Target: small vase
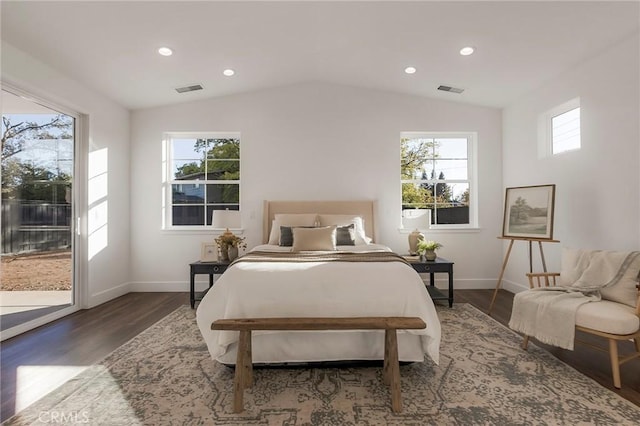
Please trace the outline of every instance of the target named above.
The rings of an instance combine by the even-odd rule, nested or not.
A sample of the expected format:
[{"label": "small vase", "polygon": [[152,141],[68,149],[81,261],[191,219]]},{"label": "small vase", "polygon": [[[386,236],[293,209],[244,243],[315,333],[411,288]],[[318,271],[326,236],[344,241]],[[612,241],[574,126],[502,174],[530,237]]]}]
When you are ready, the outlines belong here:
[{"label": "small vase", "polygon": [[437,256],[436,252],[433,250],[426,250],[424,255],[426,260],[428,261],[432,261],[436,260]]},{"label": "small vase", "polygon": [[238,257],[238,247],[234,246],[228,246],[228,251],[227,249],[228,257],[228,261],[230,261],[230,262],[234,260]]}]

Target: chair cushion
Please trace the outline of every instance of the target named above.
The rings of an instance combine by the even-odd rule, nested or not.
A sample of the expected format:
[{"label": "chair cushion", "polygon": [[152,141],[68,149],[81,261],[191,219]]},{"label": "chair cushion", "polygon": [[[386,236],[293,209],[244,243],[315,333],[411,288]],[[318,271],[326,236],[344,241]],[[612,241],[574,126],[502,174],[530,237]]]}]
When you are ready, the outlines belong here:
[{"label": "chair cushion", "polygon": [[576,325],[608,333],[623,335],[634,333],[640,329],[640,318],[635,313],[635,309],[629,306],[623,304],[605,300],[597,302],[591,302],[581,305],[576,314]]}]

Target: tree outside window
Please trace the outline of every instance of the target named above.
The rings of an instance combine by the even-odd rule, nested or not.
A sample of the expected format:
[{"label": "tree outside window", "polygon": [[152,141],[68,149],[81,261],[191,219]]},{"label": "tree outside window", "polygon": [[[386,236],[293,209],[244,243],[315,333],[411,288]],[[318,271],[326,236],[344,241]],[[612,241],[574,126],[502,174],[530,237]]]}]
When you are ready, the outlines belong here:
[{"label": "tree outside window", "polygon": [[171,226],[202,226],[211,225],[212,211],[219,209],[239,210],[240,190],[240,137],[234,137],[210,135],[195,137],[177,135],[169,139],[168,150],[170,173],[170,180],[169,184],[171,205]]},{"label": "tree outside window", "polygon": [[470,154],[471,135],[455,135],[447,136],[423,134],[404,133],[401,137],[401,173],[402,195],[402,210],[415,209],[429,209],[431,213],[431,224],[436,227],[440,225],[471,225],[470,218],[470,211],[471,167]]}]

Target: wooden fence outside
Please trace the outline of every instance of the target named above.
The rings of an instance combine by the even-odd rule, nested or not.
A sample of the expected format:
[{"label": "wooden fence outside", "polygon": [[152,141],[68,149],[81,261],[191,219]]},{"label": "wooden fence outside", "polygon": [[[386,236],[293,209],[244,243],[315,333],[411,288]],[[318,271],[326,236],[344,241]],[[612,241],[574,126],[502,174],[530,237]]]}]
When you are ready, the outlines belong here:
[{"label": "wooden fence outside", "polygon": [[28,252],[46,251],[69,248],[72,242],[71,226],[72,222],[72,205],[67,203],[55,204],[44,204],[26,203],[21,200],[2,200],[1,207],[1,254],[16,254]]}]

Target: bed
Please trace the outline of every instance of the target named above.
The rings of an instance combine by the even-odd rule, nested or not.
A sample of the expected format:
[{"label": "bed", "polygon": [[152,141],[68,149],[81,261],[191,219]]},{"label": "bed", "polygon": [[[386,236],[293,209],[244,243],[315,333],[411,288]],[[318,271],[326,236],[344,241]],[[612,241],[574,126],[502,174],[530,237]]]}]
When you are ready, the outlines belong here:
[{"label": "bed", "polygon": [[[210,330],[211,323],[217,319],[252,317],[303,317],[414,316],[422,318],[428,326],[423,330],[398,331],[398,348],[400,361],[423,362],[426,355],[435,362],[439,362],[440,325],[435,308],[418,273],[385,245],[375,244],[374,205],[373,201],[310,202],[265,201],[263,244],[255,247],[229,267],[199,304],[196,316],[198,325],[213,359],[225,364],[235,364],[238,332]],[[276,331],[255,332],[253,336],[253,362],[271,364],[383,359],[384,331],[369,331],[324,331],[314,332]],[[326,249],[327,232],[336,244],[333,249]]]}]

